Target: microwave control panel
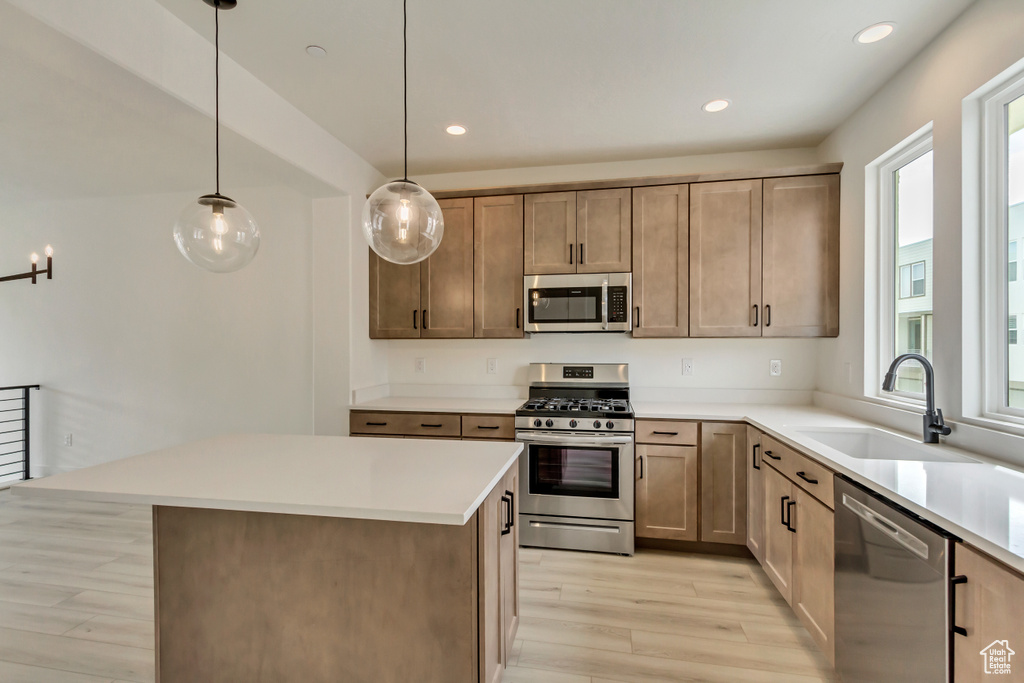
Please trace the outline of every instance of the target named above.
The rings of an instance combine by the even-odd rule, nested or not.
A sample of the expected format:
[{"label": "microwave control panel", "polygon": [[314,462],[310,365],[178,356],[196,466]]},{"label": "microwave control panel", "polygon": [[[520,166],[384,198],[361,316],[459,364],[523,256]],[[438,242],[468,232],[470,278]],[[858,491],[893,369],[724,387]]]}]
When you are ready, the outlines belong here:
[{"label": "microwave control panel", "polygon": [[608,288],[608,323],[624,323],[628,322],[627,287],[621,286],[613,286]]}]

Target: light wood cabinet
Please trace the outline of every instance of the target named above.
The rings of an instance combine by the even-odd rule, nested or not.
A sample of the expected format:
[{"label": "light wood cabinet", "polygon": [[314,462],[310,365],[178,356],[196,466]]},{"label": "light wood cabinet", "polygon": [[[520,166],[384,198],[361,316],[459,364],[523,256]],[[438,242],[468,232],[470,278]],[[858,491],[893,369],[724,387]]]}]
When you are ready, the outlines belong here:
[{"label": "light wood cabinet", "polygon": [[692,184],[690,188],[690,239],[689,334],[693,337],[737,337],[760,336],[761,272],[761,238],[762,180],[742,180],[725,182]]},{"label": "light wood cabinet", "polygon": [[768,337],[818,337],[839,335],[839,175],[820,175],[768,179],[763,180],[762,299],[764,305],[762,335]]},{"label": "light wood cabinet", "polygon": [[747,427],[747,536],[746,545],[759,563],[764,563],[765,510],[764,502],[765,495],[763,476],[761,446],[761,432],[753,427]]},{"label": "light wood cabinet", "polygon": [[698,449],[694,446],[659,445],[637,444],[636,449],[637,456],[636,471],[636,537],[694,541],[698,540]]},{"label": "light wood cabinet", "polygon": [[[1024,612],[1024,577],[962,543],[955,545],[955,574],[967,577],[966,583],[953,586],[956,608],[953,621],[955,625],[966,630],[966,636],[954,634],[954,679],[956,683],[978,683],[994,679],[1005,681],[1024,681],[1024,657],[1021,616]],[[991,646],[996,650],[1008,647],[1017,653],[1010,660],[1011,674],[986,673],[986,659],[982,652]]]},{"label": "light wood cabinet", "polygon": [[793,533],[786,524],[788,505],[792,500],[792,484],[778,472],[768,466],[761,470],[764,484],[764,508],[765,512],[764,555],[762,566],[769,578],[789,604],[792,604],[793,588]]},{"label": "light wood cabinet", "polygon": [[514,440],[514,416],[498,414],[422,413],[403,411],[379,411],[351,410],[349,433],[353,436],[375,436],[397,438],[409,437],[424,438],[482,440]]},{"label": "light wood cabinet", "polygon": [[517,521],[517,506],[519,498],[519,469],[516,464],[505,474],[503,485],[504,491],[508,499],[506,503],[508,511],[509,524],[507,528],[508,533],[501,535],[500,553],[502,608],[502,631],[504,643],[504,656],[503,661],[506,666],[514,644],[519,622],[519,582],[518,565],[519,527]]},{"label": "light wood cabinet", "polygon": [[634,312],[632,337],[688,337],[689,319],[689,185],[674,185],[633,189],[632,262],[632,279]]},{"label": "light wood cabinet", "polygon": [[473,338],[474,324],[473,278],[474,272],[473,199],[446,199],[439,202],[444,215],[445,229],[441,244],[429,258],[419,264],[397,265],[386,261],[370,250],[370,316],[369,329],[371,338]]},{"label": "light wood cabinet", "polygon": [[616,189],[530,194],[524,196],[524,273],[528,275],[540,274],[629,272],[631,268],[631,194],[628,188]]},{"label": "light wood cabinet", "polygon": [[513,466],[481,506],[477,514],[479,522],[480,603],[479,662],[481,682],[494,683],[501,681],[504,669],[508,663],[518,625],[519,613],[518,582],[518,527],[516,523],[515,512],[518,499],[518,466]]},{"label": "light wood cabinet", "polygon": [[793,583],[792,607],[800,620],[829,661],[834,664],[834,514],[829,508],[798,487],[793,487],[793,495],[796,503],[790,516],[790,525],[796,529],[794,536]]},{"label": "light wood cabinet", "polygon": [[747,429],[746,424],[702,422],[701,427],[701,541],[743,545],[747,542],[746,523],[747,486],[746,455],[746,437]]},{"label": "light wood cabinet", "polygon": [[523,252],[524,246],[523,223],[523,195],[495,196],[474,199],[473,237],[474,283],[472,288],[475,311],[474,338],[523,338]]}]

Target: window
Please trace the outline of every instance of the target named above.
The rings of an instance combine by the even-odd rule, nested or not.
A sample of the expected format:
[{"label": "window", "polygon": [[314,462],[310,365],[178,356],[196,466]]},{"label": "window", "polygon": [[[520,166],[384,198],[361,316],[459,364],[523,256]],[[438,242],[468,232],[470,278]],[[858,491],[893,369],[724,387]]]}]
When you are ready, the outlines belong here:
[{"label": "window", "polygon": [[1008,331],[1008,345],[1014,345],[1018,344],[1017,330],[1017,316],[1014,315],[1009,316]]},{"label": "window", "polygon": [[1017,274],[1018,268],[1018,240],[1010,240],[1008,244],[1008,253],[1007,278],[1008,282],[1016,282],[1018,278]]},{"label": "window", "polygon": [[901,265],[899,278],[900,282],[900,298],[908,298],[924,296],[925,292],[925,261],[920,261],[913,264]]}]

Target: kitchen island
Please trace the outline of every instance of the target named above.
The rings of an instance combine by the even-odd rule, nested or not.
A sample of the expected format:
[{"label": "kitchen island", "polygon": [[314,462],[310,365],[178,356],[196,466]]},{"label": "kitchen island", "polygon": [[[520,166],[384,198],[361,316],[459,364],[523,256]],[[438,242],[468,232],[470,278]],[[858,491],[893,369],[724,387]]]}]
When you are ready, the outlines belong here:
[{"label": "kitchen island", "polygon": [[520,444],[305,436],[245,435],[213,438],[21,484],[13,494],[153,505],[157,679],[158,683],[264,681],[499,681],[514,638],[518,614],[515,511]]}]

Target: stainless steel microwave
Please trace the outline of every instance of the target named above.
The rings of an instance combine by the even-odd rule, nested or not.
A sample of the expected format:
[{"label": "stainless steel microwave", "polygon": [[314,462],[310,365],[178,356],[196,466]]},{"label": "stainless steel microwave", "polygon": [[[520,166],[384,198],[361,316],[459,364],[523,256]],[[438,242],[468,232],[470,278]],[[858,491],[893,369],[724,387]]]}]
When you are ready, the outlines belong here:
[{"label": "stainless steel microwave", "polygon": [[623,332],[632,330],[631,273],[626,273],[598,274],[533,275],[524,277],[524,291],[525,331],[531,333],[556,332]]}]

